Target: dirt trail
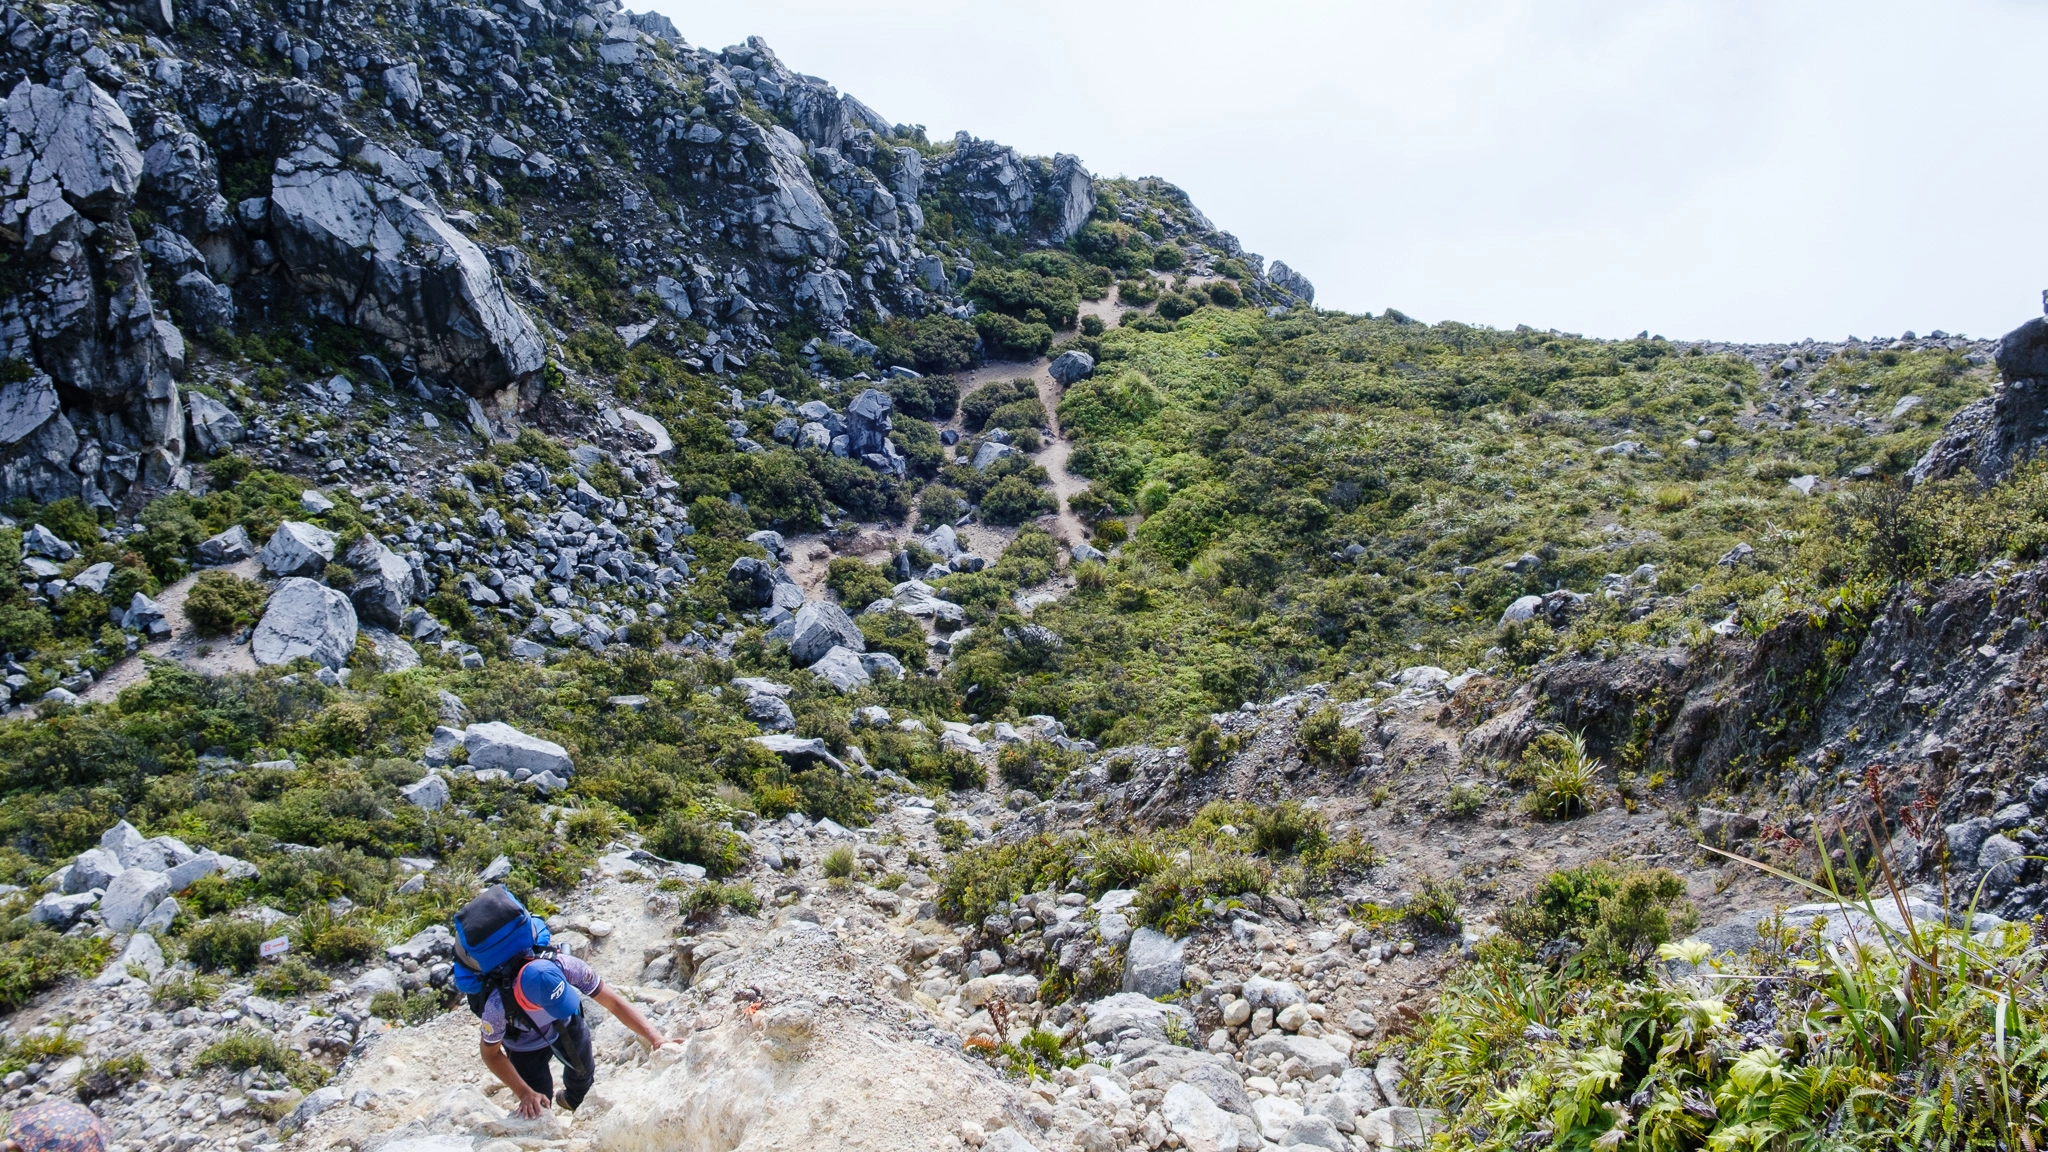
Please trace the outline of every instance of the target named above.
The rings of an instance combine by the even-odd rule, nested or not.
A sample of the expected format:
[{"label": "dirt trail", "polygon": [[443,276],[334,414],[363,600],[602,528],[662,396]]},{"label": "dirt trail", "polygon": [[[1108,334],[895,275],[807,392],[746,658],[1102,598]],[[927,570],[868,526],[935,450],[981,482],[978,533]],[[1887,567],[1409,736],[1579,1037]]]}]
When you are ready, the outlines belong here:
[{"label": "dirt trail", "polygon": [[[235,644],[232,637],[202,638],[184,613],[184,603],[198,576],[196,572],[163,589],[155,599],[164,612],[173,633],[169,639],[144,646],[137,654],[120,660],[80,696],[85,703],[105,703],[114,700],[121,690],[146,678],[148,669],[143,657],[172,660],[190,670],[211,677],[255,671],[256,666],[247,643]],[[261,570],[259,562],[251,558],[227,567],[227,571],[246,579],[259,579]]]}]

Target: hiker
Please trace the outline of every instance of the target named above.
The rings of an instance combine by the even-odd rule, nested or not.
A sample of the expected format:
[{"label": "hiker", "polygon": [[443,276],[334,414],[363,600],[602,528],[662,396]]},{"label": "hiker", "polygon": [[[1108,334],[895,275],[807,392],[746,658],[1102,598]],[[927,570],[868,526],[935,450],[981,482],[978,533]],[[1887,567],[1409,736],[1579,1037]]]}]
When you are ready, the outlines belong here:
[{"label": "hiker", "polygon": [[[502,886],[495,886],[466,905],[454,917],[457,960],[455,982],[480,1020],[482,1062],[516,1095],[520,1116],[534,1119],[554,1103],[573,1112],[594,1083],[595,1067],[590,1030],[582,1012],[584,996],[596,1001],[654,1049],[666,1041],[636,1008],[609,989],[586,963],[549,946],[548,928]],[[554,1091],[552,1060],[563,1063],[563,1089]]]}]

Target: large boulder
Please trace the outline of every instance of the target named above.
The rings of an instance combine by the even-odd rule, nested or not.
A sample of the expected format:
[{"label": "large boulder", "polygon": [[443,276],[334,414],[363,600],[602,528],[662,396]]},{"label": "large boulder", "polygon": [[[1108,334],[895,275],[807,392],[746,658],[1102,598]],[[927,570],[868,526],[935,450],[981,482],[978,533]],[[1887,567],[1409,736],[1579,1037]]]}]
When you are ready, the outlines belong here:
[{"label": "large boulder", "polygon": [[1267,278],[1270,284],[1293,297],[1302,304],[1313,304],[1315,293],[1314,285],[1305,277],[1281,261],[1274,261],[1269,267]]},{"label": "large boulder", "polygon": [[191,434],[191,444],[202,456],[214,456],[246,438],[246,430],[239,416],[220,401],[201,393],[193,392],[186,395],[186,404]]},{"label": "large boulder", "polygon": [[131,868],[124,871],[110,883],[99,905],[101,915],[108,929],[117,933],[131,931],[145,919],[162,899],[170,894],[169,881],[164,873],[140,868]]},{"label": "large boulder", "polygon": [[303,658],[336,670],[346,665],[355,648],[358,629],[357,615],[347,595],[305,577],[290,577],[281,581],[273,592],[252,637],[252,655],[260,666],[287,664]]},{"label": "large boulder", "polygon": [[247,530],[241,524],[237,524],[202,542],[197,549],[197,557],[201,564],[215,566],[235,563],[255,556],[258,552]]},{"label": "large boulder", "polygon": [[1063,387],[1067,387],[1091,376],[1095,368],[1095,360],[1087,352],[1075,349],[1063,353],[1052,361],[1049,367],[1049,374]]},{"label": "large boulder", "polygon": [[1297,1057],[1304,1063],[1303,1074],[1310,1080],[1341,1073],[1348,1064],[1347,1056],[1322,1039],[1286,1033],[1276,1029],[1252,1041],[1246,1050],[1247,1060],[1269,1055],[1280,1064]]},{"label": "large boulder", "polygon": [[344,558],[346,565],[358,575],[348,593],[361,622],[387,630],[399,629],[408,608],[417,595],[414,571],[406,561],[373,537],[366,534],[350,547]]},{"label": "large boulder", "polygon": [[336,543],[333,533],[305,522],[283,521],[257,556],[264,569],[280,577],[302,577],[316,575],[333,559]]},{"label": "large boulder", "polygon": [[790,658],[800,666],[807,667],[815,663],[836,646],[858,653],[865,652],[865,641],[858,627],[842,608],[835,604],[823,601],[807,601],[796,613],[790,648]]},{"label": "large boulder", "polygon": [[494,721],[468,725],[464,733],[464,744],[468,751],[470,766],[478,770],[499,769],[516,774],[523,769],[532,773],[552,772],[565,779],[574,774],[574,766],[565,748],[558,744],[526,734],[506,723]]},{"label": "large boulder", "polygon": [[1179,991],[1183,980],[1185,940],[1173,938],[1149,928],[1139,928],[1132,935],[1127,949],[1122,991],[1157,998],[1167,996]]},{"label": "large boulder", "polygon": [[797,609],[803,602],[803,593],[784,569],[773,561],[750,557],[743,557],[734,561],[727,573],[728,597],[731,602],[740,607]]},{"label": "large boulder", "polygon": [[752,742],[774,753],[799,769],[822,763],[842,773],[847,771],[846,765],[830,751],[822,738],[805,738],[787,734],[772,734],[750,738]]},{"label": "large boulder", "polygon": [[1121,1040],[1139,1039],[1162,1043],[1169,1041],[1170,1032],[1166,1022],[1170,1019],[1178,1021],[1172,1031],[1185,1034],[1191,1031],[1195,1022],[1192,1014],[1180,1005],[1159,1002],[1135,993],[1119,993],[1087,1005],[1085,1031],[1088,1040],[1110,1045]]},{"label": "large boulder", "polygon": [[860,654],[842,646],[834,646],[808,668],[810,672],[843,693],[851,693],[871,683],[871,676]]},{"label": "large boulder", "polygon": [[113,852],[103,848],[93,848],[79,854],[65,873],[60,887],[63,894],[72,895],[96,889],[105,890],[125,868]]},{"label": "large boulder", "polygon": [[870,388],[865,390],[850,403],[845,414],[848,442],[847,447],[849,458],[863,461],[881,470],[903,475],[906,469],[905,459],[888,437],[893,428],[893,400],[889,394],[878,389]]},{"label": "large boulder", "polygon": [[444,219],[438,210],[378,177],[358,171],[315,144],[305,142],[279,164],[269,193],[268,222],[287,276],[318,315],[367,330],[385,340],[393,351],[412,356],[421,372],[445,380],[478,397],[536,384],[545,360],[544,347],[531,320],[510,297],[485,253]]},{"label": "large boulder", "polygon": [[1180,1138],[1180,1146],[1190,1152],[1238,1152],[1239,1134],[1237,1122],[1206,1094],[1188,1083],[1177,1083],[1168,1089],[1160,1105],[1160,1114],[1170,1131]]}]

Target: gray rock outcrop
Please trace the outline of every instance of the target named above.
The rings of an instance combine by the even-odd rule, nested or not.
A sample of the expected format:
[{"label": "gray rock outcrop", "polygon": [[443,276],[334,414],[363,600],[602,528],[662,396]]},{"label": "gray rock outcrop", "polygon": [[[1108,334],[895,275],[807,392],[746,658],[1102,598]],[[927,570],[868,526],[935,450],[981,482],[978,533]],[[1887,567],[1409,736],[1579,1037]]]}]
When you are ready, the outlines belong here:
[{"label": "gray rock outcrop", "polygon": [[1068,387],[1093,375],[1096,366],[1094,358],[1085,351],[1074,349],[1063,353],[1053,359],[1048,370],[1053,379],[1063,387]]},{"label": "gray rock outcrop", "polygon": [[1964,406],[1951,417],[1942,434],[1906,474],[1912,483],[1946,479],[1967,471],[1984,484],[1994,483],[2008,475],[2015,466],[2039,455],[2048,444],[2048,318],[2036,317],[2000,338],[1993,353],[2001,378],[1994,394]]},{"label": "gray rock outcrop", "polygon": [[305,142],[280,163],[269,196],[268,223],[288,279],[318,314],[374,332],[395,352],[413,357],[421,369],[480,397],[509,388],[532,389],[545,360],[543,346],[532,321],[510,297],[485,254],[431,206],[382,180],[355,170],[314,142]]},{"label": "gray rock outcrop", "polygon": [[549,772],[566,779],[574,774],[574,765],[565,748],[559,744],[529,735],[503,722],[494,721],[468,725],[464,733],[464,743],[468,751],[469,763],[475,769],[500,769],[517,775],[522,771],[533,774]]},{"label": "gray rock outcrop", "polygon": [[400,629],[406,611],[417,596],[414,572],[410,565],[378,540],[366,534],[350,547],[343,561],[358,576],[348,593],[361,623],[388,630]]},{"label": "gray rock outcrop", "polygon": [[833,647],[843,647],[857,654],[865,651],[865,641],[857,625],[839,605],[824,601],[808,601],[797,611],[790,646],[790,658],[800,666],[808,667],[822,658]]},{"label": "gray rock outcrop", "polygon": [[317,526],[303,522],[283,521],[257,556],[265,570],[281,577],[304,577],[319,574],[333,558],[336,542],[333,534]]},{"label": "gray rock outcrop", "polygon": [[329,668],[345,667],[355,648],[358,628],[356,613],[347,595],[305,577],[290,577],[281,581],[272,593],[251,640],[253,657],[258,665],[284,665],[303,658]]}]

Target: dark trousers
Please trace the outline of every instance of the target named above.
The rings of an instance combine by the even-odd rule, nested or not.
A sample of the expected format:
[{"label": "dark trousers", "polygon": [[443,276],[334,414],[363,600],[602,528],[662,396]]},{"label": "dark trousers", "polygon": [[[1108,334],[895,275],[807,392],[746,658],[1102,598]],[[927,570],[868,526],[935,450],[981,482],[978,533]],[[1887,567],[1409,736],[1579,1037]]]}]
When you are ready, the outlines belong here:
[{"label": "dark trousers", "polygon": [[551,1060],[558,1058],[564,1063],[563,1085],[566,1104],[572,1110],[578,1107],[593,1084],[595,1069],[591,1035],[583,1014],[578,1014],[559,1024],[554,1046],[528,1051],[507,1050],[506,1054],[523,1081],[532,1089],[552,1098],[554,1094]]}]

